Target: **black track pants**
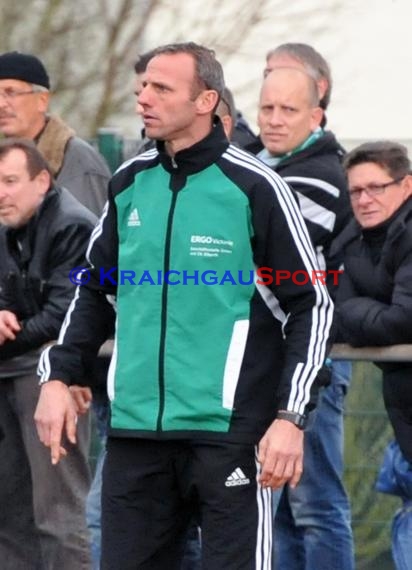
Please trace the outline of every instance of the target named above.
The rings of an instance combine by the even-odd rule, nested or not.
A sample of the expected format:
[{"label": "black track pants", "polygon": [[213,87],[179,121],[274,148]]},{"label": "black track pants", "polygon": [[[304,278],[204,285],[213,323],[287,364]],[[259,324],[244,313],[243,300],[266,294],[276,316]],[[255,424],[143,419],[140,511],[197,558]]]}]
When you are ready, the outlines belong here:
[{"label": "black track pants", "polygon": [[194,515],[200,521],[202,536],[202,569],[207,570],[270,570],[272,530],[271,491],[256,484],[260,466],[256,461],[254,445],[147,440],[126,438],[109,438],[108,451],[103,473],[102,512],[102,570],[179,570],[187,528]]}]

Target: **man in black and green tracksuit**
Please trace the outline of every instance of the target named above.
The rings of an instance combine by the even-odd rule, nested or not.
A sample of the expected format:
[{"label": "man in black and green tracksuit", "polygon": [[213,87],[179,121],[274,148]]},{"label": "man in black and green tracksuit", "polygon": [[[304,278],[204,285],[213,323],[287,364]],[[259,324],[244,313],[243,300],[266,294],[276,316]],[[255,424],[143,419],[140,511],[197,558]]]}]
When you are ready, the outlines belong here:
[{"label": "man in black and green tracksuit", "polygon": [[[203,542],[202,561],[204,569],[270,569],[271,530],[270,489],[289,480],[297,482],[300,474],[302,430],[313,382],[324,359],[332,305],[322,280],[316,279],[316,259],[294,195],[278,176],[249,154],[228,144],[220,122],[210,123],[199,139],[172,152],[167,136],[153,149],[121,166],[110,183],[108,204],[89,244],[89,263],[63,325],[58,345],[44,352],[39,366],[44,384],[36,416],[40,437],[52,450],[54,462],[60,457],[60,438],[57,449],[55,434],[64,424],[71,435],[71,411],[64,384],[87,380],[88,367],[116,318],[116,331],[108,384],[111,407],[111,421],[103,483],[103,534],[102,569],[178,568],[181,534],[194,510],[200,514]],[[138,101],[147,106],[146,129],[153,137],[170,100],[178,91],[173,82],[183,63],[197,57],[190,51],[159,52],[149,64],[146,81]],[[196,103],[196,114],[202,114],[204,101]]]}]

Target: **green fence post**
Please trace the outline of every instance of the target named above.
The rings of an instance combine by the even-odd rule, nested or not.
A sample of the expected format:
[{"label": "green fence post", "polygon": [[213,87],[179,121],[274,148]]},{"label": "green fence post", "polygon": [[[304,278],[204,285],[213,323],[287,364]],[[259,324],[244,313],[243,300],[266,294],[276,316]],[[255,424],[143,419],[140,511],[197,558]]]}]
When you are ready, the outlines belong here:
[{"label": "green fence post", "polygon": [[99,151],[103,156],[112,172],[114,172],[123,161],[123,139],[119,133],[118,129],[108,127],[98,129],[97,136],[97,142]]}]

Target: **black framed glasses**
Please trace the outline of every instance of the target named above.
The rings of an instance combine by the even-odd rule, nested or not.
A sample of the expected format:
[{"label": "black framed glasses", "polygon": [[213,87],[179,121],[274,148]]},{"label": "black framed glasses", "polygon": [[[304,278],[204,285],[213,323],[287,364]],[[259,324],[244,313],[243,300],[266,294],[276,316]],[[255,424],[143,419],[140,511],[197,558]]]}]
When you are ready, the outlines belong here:
[{"label": "black framed glasses", "polygon": [[365,186],[354,187],[349,190],[349,196],[352,201],[358,201],[363,191],[370,197],[374,197],[383,194],[388,187],[399,183],[405,178],[405,174],[403,176],[385,183],[371,183]]}]

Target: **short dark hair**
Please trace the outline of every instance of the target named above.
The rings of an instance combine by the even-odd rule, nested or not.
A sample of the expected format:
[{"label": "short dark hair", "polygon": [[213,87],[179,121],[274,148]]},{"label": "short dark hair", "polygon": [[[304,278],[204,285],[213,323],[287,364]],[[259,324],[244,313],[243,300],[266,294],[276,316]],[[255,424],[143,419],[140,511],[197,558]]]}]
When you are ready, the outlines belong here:
[{"label": "short dark hair", "polygon": [[144,73],[149,62],[152,58],[154,53],[154,50],[150,50],[148,51],[138,55],[138,59],[136,61],[134,65],[134,69],[136,74],[140,74]]},{"label": "short dark hair", "polygon": [[385,170],[395,179],[397,179],[411,173],[411,162],[408,156],[408,151],[405,146],[396,142],[385,140],[369,142],[359,145],[348,153],[344,158],[343,165],[346,172],[357,165],[370,162],[378,165]]},{"label": "short dark hair", "polygon": [[220,99],[225,86],[223,70],[220,62],[216,59],[214,51],[204,46],[191,42],[177,43],[160,46],[152,50],[152,58],[159,55],[185,53],[193,57],[195,64],[195,87],[194,91],[200,91],[205,88],[217,91]]},{"label": "short dark hair", "polygon": [[36,146],[33,141],[26,139],[9,137],[11,138],[5,138],[0,140],[0,161],[9,154],[12,150],[17,149],[22,150],[26,156],[27,168],[31,181],[42,171],[45,170],[50,174],[50,178],[52,181],[52,172],[47,162]]},{"label": "short dark hair", "polygon": [[328,106],[330,102],[332,87],[332,76],[330,66],[323,56],[311,46],[305,43],[284,43],[271,50],[267,53],[266,60],[273,56],[285,54],[298,61],[304,66],[308,74],[316,81],[320,79],[326,79],[328,84],[325,94],[319,102],[319,106],[325,110]]}]

